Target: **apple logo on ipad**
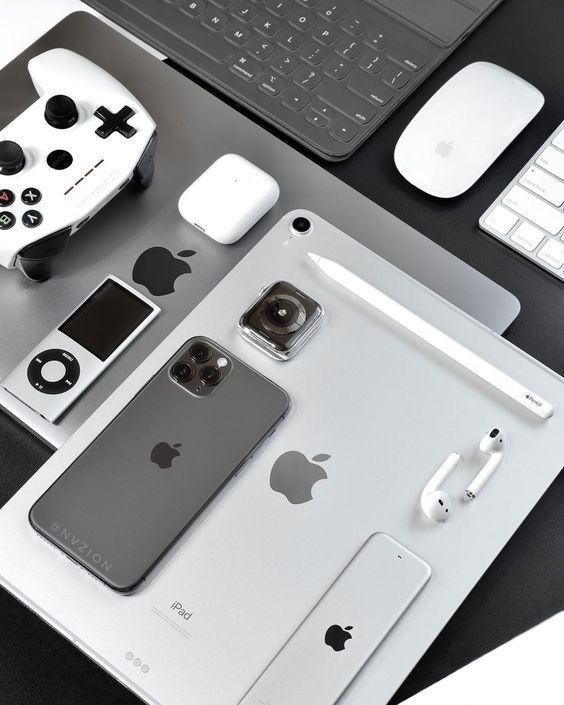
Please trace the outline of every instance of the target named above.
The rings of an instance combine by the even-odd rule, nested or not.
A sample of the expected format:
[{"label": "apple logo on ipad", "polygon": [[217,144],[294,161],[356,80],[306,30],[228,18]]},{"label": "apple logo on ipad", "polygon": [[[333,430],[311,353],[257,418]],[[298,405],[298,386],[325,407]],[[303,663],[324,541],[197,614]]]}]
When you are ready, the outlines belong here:
[{"label": "apple logo on ipad", "polygon": [[160,469],[171,469],[173,460],[180,455],[180,451],[178,450],[182,445],[181,443],[177,443],[171,446],[168,442],[159,442],[154,447],[150,455],[151,462],[155,463]]},{"label": "apple logo on ipad", "polygon": [[[192,270],[189,264],[183,260],[176,257],[167,248],[160,246],[154,246],[144,251],[140,254],[133,267],[132,278],[135,283],[145,286],[153,296],[162,296],[175,292],[175,281],[184,274],[189,274]],[[197,253],[192,250],[184,250],[177,253],[179,257],[189,258]]]},{"label": "apple logo on ipad", "polygon": [[353,628],[353,626],[348,626],[343,629],[340,625],[334,624],[327,629],[325,636],[325,644],[331,647],[335,651],[343,651],[348,640],[352,639],[352,635],[350,632]]},{"label": "apple logo on ipad", "polygon": [[272,468],[270,478],[270,485],[273,490],[284,495],[291,504],[301,504],[312,500],[312,490],[314,483],[327,478],[326,472],[318,463],[328,460],[331,456],[327,454],[318,454],[311,459],[316,462],[310,462],[304,454],[296,451],[289,451],[280,456]]},{"label": "apple logo on ipad", "polygon": [[450,142],[444,141],[440,141],[436,146],[435,151],[437,155],[443,158],[449,157],[451,153],[454,148],[454,144],[451,140]]}]

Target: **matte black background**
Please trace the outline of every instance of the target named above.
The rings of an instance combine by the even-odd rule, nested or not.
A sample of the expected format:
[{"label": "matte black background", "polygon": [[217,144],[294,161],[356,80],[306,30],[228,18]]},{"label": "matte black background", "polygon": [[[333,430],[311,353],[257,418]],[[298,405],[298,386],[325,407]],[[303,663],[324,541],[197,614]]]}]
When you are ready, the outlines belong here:
[{"label": "matte black background", "polygon": [[[335,166],[320,162],[334,174],[518,296],[523,310],[506,337],[562,375],[564,368],[564,339],[561,322],[564,314],[564,287],[556,280],[478,229],[476,220],[532,154],[564,118],[564,2],[560,0],[505,0],[489,19],[463,44],[352,158]],[[454,201],[441,201],[425,196],[404,182],[393,166],[393,147],[409,120],[444,81],[467,64],[477,60],[493,61],[528,79],[543,92],[548,102],[539,116],[497,162],[473,190]],[[442,632],[394,698],[396,703],[564,608],[564,474],[560,475]],[[0,589],[0,704],[5,705],[139,705],[139,701],[12,597]],[[46,447],[4,415],[0,414],[0,505],[7,501],[51,454]]]}]

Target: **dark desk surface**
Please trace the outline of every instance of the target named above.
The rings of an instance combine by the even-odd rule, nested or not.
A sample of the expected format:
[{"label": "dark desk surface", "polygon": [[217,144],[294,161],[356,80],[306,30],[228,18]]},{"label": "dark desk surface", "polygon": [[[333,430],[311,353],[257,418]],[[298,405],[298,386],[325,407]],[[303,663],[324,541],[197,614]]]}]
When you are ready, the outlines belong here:
[{"label": "dark desk surface", "polygon": [[[435,73],[349,161],[334,165],[322,164],[334,174],[518,296],[523,310],[505,337],[559,373],[564,373],[564,336],[561,332],[564,315],[564,287],[556,280],[477,228],[478,217],[564,117],[563,43],[564,3],[560,0],[507,0]],[[405,125],[427,99],[455,72],[474,60],[494,61],[527,79],[544,92],[547,106],[471,192],[448,203],[430,198],[406,184],[393,167],[393,148]],[[560,475],[460,608],[399,691],[394,701],[403,699],[564,608],[564,474]],[[0,633],[8,636],[0,640],[0,702],[4,705],[100,705],[133,705],[140,702],[4,591],[0,591]],[[49,456],[49,449],[0,413],[0,506],[13,494]]]}]

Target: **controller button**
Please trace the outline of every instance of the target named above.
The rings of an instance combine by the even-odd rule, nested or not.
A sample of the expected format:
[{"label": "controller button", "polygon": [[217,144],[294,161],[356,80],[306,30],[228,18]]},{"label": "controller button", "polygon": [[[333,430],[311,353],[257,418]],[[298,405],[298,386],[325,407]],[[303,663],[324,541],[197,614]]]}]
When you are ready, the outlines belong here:
[{"label": "controller button", "polygon": [[76,104],[70,97],[63,95],[54,95],[46,103],[44,116],[47,123],[51,126],[57,129],[67,129],[74,125],[78,119],[78,112]]},{"label": "controller button", "polygon": [[10,190],[4,189],[0,191],[0,207],[5,207],[10,206],[14,202],[15,198],[14,193]]},{"label": "controller button", "polygon": [[39,211],[35,210],[28,210],[23,214],[22,218],[22,222],[24,226],[30,228],[34,228],[40,225],[43,219],[42,215]]},{"label": "controller button", "polygon": [[101,106],[95,111],[94,115],[102,121],[102,125],[96,129],[96,133],[99,137],[106,139],[116,131],[128,139],[136,134],[136,129],[126,122],[136,114],[130,106],[125,106],[115,114],[110,111],[105,107]]},{"label": "controller button", "polygon": [[47,163],[50,168],[57,170],[62,170],[66,169],[73,163],[73,159],[72,155],[68,152],[64,150],[53,150],[47,157]]},{"label": "controller button", "polygon": [[[21,197],[22,202],[26,205],[33,205],[37,203],[41,200],[42,196],[41,192],[38,189],[31,187],[22,192]],[[0,193],[0,203],[1,201],[1,191]]]},{"label": "controller button", "polygon": [[74,355],[62,349],[51,349],[41,352],[32,359],[27,368],[27,376],[30,383],[37,391],[47,394],[58,394],[63,393],[74,386],[80,377],[80,366]]},{"label": "controller button", "polygon": [[15,142],[9,140],[0,141],[0,174],[5,175],[13,175],[19,173],[23,168],[25,164],[25,155],[20,145]]},{"label": "controller button", "polygon": [[0,230],[7,230],[13,227],[16,222],[16,218],[13,213],[7,211],[3,211],[5,212],[0,213]]}]

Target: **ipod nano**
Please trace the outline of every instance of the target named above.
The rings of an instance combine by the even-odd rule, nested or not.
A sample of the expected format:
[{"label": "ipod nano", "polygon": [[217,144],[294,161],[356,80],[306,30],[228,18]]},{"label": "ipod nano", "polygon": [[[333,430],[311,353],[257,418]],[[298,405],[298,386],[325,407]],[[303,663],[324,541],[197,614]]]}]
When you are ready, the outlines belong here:
[{"label": "ipod nano", "polygon": [[385,533],[372,534],[238,704],[245,705],[334,705],[423,588],[431,576],[431,569],[426,563]]},{"label": "ipod nano", "polygon": [[1,386],[50,422],[55,422],[158,314],[161,310],[154,303],[114,276],[108,276],[78,307],[70,316],[44,338],[40,344],[1,381]]}]

